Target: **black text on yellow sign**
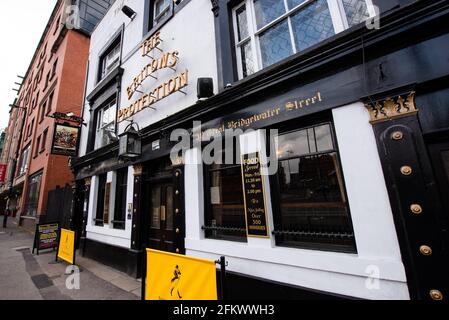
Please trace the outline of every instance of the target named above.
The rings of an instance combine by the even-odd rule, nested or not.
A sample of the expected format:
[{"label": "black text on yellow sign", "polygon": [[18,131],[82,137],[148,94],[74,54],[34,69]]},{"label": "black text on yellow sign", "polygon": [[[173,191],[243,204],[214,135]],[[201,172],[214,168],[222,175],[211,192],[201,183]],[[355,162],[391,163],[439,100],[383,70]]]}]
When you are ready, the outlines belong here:
[{"label": "black text on yellow sign", "polygon": [[59,243],[58,251],[58,255],[57,257],[71,264],[75,264],[75,232],[73,231],[68,230],[64,229],[61,229]]},{"label": "black text on yellow sign", "polygon": [[184,256],[170,253],[147,249],[147,265],[146,288],[145,300],[218,300],[217,292],[216,269],[215,261]]}]

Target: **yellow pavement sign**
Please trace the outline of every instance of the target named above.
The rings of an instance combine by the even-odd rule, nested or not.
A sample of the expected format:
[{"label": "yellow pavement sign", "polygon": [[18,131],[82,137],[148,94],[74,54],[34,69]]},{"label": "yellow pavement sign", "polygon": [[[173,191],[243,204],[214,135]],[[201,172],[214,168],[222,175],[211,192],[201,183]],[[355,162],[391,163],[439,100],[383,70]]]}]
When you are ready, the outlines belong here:
[{"label": "yellow pavement sign", "polygon": [[147,249],[147,268],[145,300],[218,300],[217,292],[216,267],[215,261],[196,258],[159,251]]},{"label": "yellow pavement sign", "polygon": [[73,231],[68,230],[64,229],[61,229],[59,242],[58,253],[58,258],[59,258],[71,264],[74,264],[75,260],[75,232]]}]

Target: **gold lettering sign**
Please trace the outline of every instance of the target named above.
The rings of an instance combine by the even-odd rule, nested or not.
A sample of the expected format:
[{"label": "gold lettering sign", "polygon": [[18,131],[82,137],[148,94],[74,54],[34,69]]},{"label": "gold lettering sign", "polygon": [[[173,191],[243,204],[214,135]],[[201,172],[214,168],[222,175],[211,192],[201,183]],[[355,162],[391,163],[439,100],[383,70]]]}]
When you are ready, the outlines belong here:
[{"label": "gold lettering sign", "polygon": [[128,118],[148,107],[165,98],[176,92],[180,92],[184,88],[188,86],[188,69],[172,78],[160,85],[154,89],[146,93],[139,99],[128,107],[120,109],[118,113],[118,123],[122,122]]},{"label": "gold lettering sign", "polygon": [[156,32],[155,34],[144,42],[141,47],[142,51],[142,56],[146,56],[154,50],[162,41],[160,36],[160,32]]},{"label": "gold lettering sign", "polygon": [[179,54],[180,53],[177,51],[162,54],[160,58],[154,60],[143,68],[139,75],[134,78],[132,84],[127,87],[127,91],[128,99],[131,99],[137,89],[142,83],[146,79],[149,77],[156,79],[158,79],[153,75],[156,71],[167,68],[171,68],[171,69],[175,68],[179,60]]},{"label": "gold lettering sign", "polygon": [[[142,56],[148,56],[151,58],[151,62],[145,66],[137,76],[133,80],[131,84],[127,87],[126,92],[129,100],[132,98],[135,92],[139,92],[143,94],[140,98],[129,106],[125,108],[120,109],[118,113],[117,122],[120,123],[144,109],[167,97],[172,94],[179,92],[186,93],[181,90],[188,86],[188,71],[187,69],[183,72],[171,78],[155,88],[146,93],[137,90],[146,78],[150,77],[157,79],[154,75],[155,72],[166,68],[169,68],[176,72],[175,68],[178,64],[179,60],[179,51],[174,51],[165,53],[157,46],[162,42],[160,32],[157,32],[143,43],[141,47],[142,51]],[[155,49],[159,50],[161,53],[160,57],[156,58],[152,57],[149,54]]]}]

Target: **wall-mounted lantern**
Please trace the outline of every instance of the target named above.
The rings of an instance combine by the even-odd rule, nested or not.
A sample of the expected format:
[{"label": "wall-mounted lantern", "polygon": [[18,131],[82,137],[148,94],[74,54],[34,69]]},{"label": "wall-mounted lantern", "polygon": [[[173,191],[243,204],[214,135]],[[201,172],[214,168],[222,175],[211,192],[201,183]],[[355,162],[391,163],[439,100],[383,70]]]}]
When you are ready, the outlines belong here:
[{"label": "wall-mounted lantern", "polygon": [[[127,127],[123,133],[119,137],[119,158],[133,160],[141,156],[142,152],[142,148],[140,132],[139,128],[137,124],[132,121]],[[138,129],[136,131],[135,125]]]}]

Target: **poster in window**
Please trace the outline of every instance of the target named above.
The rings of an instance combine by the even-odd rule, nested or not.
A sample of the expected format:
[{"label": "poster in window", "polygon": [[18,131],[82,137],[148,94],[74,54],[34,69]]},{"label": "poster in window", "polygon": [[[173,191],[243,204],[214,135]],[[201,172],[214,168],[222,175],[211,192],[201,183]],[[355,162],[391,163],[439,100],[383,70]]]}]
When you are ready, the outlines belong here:
[{"label": "poster in window", "polygon": [[252,237],[269,238],[269,232],[265,198],[264,179],[261,170],[260,156],[259,153],[254,153],[250,154],[242,155],[242,174],[244,198],[244,203],[247,231],[247,236]]},{"label": "poster in window", "polygon": [[76,127],[64,124],[56,124],[55,129],[52,147],[52,154],[68,156],[77,156],[77,150],[79,133],[80,129]]}]

